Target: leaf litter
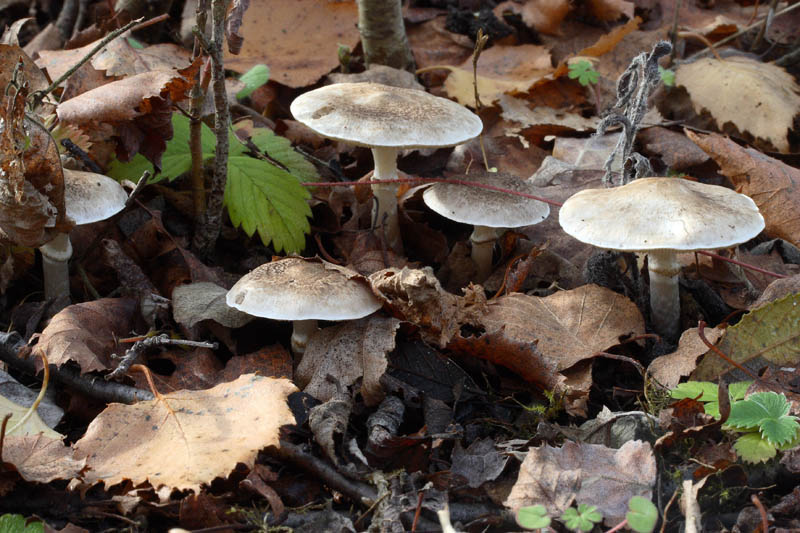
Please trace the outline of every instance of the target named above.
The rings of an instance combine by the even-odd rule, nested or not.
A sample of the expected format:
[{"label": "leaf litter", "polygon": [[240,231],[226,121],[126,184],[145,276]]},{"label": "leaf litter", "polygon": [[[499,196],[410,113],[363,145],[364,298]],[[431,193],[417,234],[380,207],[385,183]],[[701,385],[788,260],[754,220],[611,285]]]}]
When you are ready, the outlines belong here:
[{"label": "leaf litter", "polygon": [[[1,285],[6,303],[3,325],[25,332],[29,347],[8,338],[0,353],[24,387],[39,380],[29,355],[48,357],[62,418],[48,416],[25,436],[3,435],[0,515],[27,508],[54,527],[120,528],[141,515],[156,529],[268,524],[311,530],[436,530],[450,521],[460,530],[515,530],[514,513],[540,503],[556,525],[595,507],[608,528],[624,521],[632,496],[656,501],[667,531],[735,515],[738,529],[798,527],[789,494],[778,484],[754,496],[768,513],[765,524],[742,488],[766,483],[740,467],[760,444],[760,435],[723,425],[703,412],[712,402],[668,394],[686,378],[716,381],[757,377],[745,393],[764,405],[787,406],[785,429],[797,410],[797,275],[799,260],[797,219],[798,71],[787,59],[796,12],[781,2],[768,16],[769,6],[655,0],[641,5],[622,0],[491,2],[408,2],[401,13],[420,75],[364,64],[356,2],[277,2],[234,2],[225,28],[208,15],[205,46],[191,46],[195,9],[186,1],[182,20],[125,23],[141,14],[95,11],[66,32],[32,37],[50,11],[27,23],[13,22],[15,11],[0,7],[0,20],[12,28],[0,48],[3,92],[0,191]],[[538,225],[506,232],[495,247],[491,275],[479,286],[469,251],[470,228],[435,215],[421,201],[420,181],[400,184],[397,192],[404,249],[389,246],[367,186],[351,187],[374,167],[369,150],[323,139],[299,127],[288,111],[294,96],[349,75],[431,91],[477,111],[484,124],[483,137],[456,149],[402,151],[397,160],[403,180],[468,174],[479,166],[519,174],[556,206],[580,190],[598,187],[605,170],[689,179],[733,188],[756,201],[767,227],[757,240],[713,256],[680,256],[681,338],[670,342],[654,338],[647,302],[647,268],[635,256],[599,251],[564,234],[555,216]],[[321,258],[364,273],[384,307],[370,317],[343,323],[321,323],[301,359],[289,353],[289,323],[238,315],[224,303],[228,289],[246,272],[289,253]],[[111,175],[133,188],[147,170],[124,212],[109,222],[73,231],[69,302],[44,302],[31,248],[72,229],[63,204],[63,167]],[[666,38],[678,23],[675,61],[661,60],[663,84],[625,128],[592,135],[612,104],[625,108],[625,83],[617,83],[634,57]],[[213,81],[211,51],[237,74],[255,66],[268,74],[242,92],[238,76]],[[86,497],[72,510],[21,506],[31,489],[67,502],[74,491]],[[213,250],[192,249],[191,240],[214,209],[221,213]],[[705,480],[685,486],[682,509],[664,504],[674,493],[670,472]],[[42,94],[114,29],[118,34],[49,94]],[[797,450],[772,448],[775,464],[794,472]],[[213,124],[214,108],[226,101],[233,114],[233,127]],[[216,168],[216,136],[230,143],[226,168]],[[88,511],[111,500],[125,520]],[[209,194],[212,175],[227,178],[219,199]],[[153,343],[154,338],[202,343],[183,347]],[[108,381],[122,354],[126,376]],[[479,28],[488,43],[473,64]],[[585,61],[579,79],[570,79],[568,66]],[[214,33],[227,35],[228,45],[215,50]],[[616,146],[627,146],[624,156],[606,164]],[[730,490],[730,500],[709,502],[712,494]],[[720,41],[735,36],[740,50]],[[716,43],[712,59],[703,40]],[[770,417],[749,422],[775,426]]]}]

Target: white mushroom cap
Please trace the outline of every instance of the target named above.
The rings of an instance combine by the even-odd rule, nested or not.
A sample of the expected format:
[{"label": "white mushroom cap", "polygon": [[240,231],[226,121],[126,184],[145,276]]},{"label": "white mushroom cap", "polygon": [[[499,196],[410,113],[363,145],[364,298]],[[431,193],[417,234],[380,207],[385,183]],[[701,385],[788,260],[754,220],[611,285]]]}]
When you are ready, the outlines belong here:
[{"label": "white mushroom cap", "polygon": [[68,217],[72,218],[77,225],[87,224],[107,219],[123,209],[128,196],[123,188],[116,180],[100,174],[64,169],[65,197],[65,204]]},{"label": "white mushroom cap", "polygon": [[753,199],[724,187],[704,184],[678,178],[652,177],[635,180],[621,187],[580,191],[568,199],[560,209],[559,221],[564,231],[581,241],[602,248],[626,251],[639,251],[664,250],[691,251],[723,248],[745,242],[759,234],[766,225]]},{"label": "white mushroom cap", "polygon": [[[498,228],[513,228],[536,224],[548,217],[550,210],[548,204],[537,200],[488,189],[448,183],[438,183],[424,190],[423,199],[429,208],[448,219],[463,223]],[[528,182],[506,173],[495,173],[481,171],[458,178],[462,180],[497,187],[535,195],[535,188]]]},{"label": "white mushroom cap", "polygon": [[307,259],[291,257],[261,265],[242,277],[227,293],[226,300],[228,305],[251,315],[278,320],[344,320],[360,318],[370,314],[381,307],[381,303],[371,291],[368,281],[355,272],[319,259]]},{"label": "white mushroom cap", "polygon": [[305,93],[295,99],[290,106],[291,112],[296,119],[325,137],[367,147],[425,148],[453,146],[467,141],[479,135],[483,126],[480,118],[464,107],[450,100],[432,95],[423,91],[395,87],[373,83],[341,83],[322,87]]}]

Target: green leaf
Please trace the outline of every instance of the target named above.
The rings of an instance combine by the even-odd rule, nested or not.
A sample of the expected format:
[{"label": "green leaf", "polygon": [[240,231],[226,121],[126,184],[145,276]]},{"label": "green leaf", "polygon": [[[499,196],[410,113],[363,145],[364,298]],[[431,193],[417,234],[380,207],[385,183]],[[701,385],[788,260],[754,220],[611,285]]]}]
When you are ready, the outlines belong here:
[{"label": "green leaf", "polygon": [[517,512],[516,519],[518,524],[522,527],[528,529],[539,529],[544,528],[550,525],[551,521],[546,509],[543,505],[537,503],[537,505],[522,507]]},{"label": "green leaf", "polygon": [[665,85],[670,87],[675,85],[675,72],[670,69],[665,69],[659,65],[658,67],[659,73],[661,80]]},{"label": "green leaf", "polygon": [[240,76],[239,80],[245,84],[245,87],[236,94],[236,99],[244,99],[257,89],[268,82],[270,72],[268,67],[263,64],[256,64],[246,72]]},{"label": "green leaf", "polygon": [[725,424],[728,426],[744,429],[751,429],[759,427],[764,421],[771,420],[776,420],[788,414],[790,406],[783,394],[779,394],[771,392],[762,392],[753,394],[745,400],[743,400],[733,403],[731,407],[731,413]]},{"label": "green leaf", "polygon": [[590,84],[596,84],[599,79],[599,74],[593,67],[591,62],[587,60],[582,60],[568,64],[569,68],[568,77],[571,79],[577,79],[582,86],[587,86]]},{"label": "green leaf", "polygon": [[689,381],[680,384],[670,392],[673,399],[696,399],[702,402],[716,402],[718,399],[718,386],[714,383],[703,381]]},{"label": "green leaf", "polygon": [[258,128],[253,131],[251,140],[256,146],[267,154],[272,159],[278,162],[289,170],[293,176],[302,182],[312,181],[318,178],[318,174],[313,164],[300,154],[293,149],[289,140],[274,134],[274,132],[265,128]]},{"label": "green leaf", "polygon": [[[136,182],[146,169],[153,173],[149,183],[155,183],[165,179],[172,181],[191,169],[191,155],[189,146],[190,130],[190,119],[181,113],[172,113],[173,137],[167,142],[167,146],[162,158],[162,172],[155,176],[154,166],[139,153],[129,162],[125,163],[115,160],[110,165],[108,175],[118,180],[129,179]],[[213,131],[206,124],[201,124],[201,149],[204,161],[214,156],[216,143]]]},{"label": "green leaf", "polygon": [[759,432],[751,432],[743,435],[736,440],[734,444],[734,449],[739,457],[744,461],[752,463],[765,462],[775,456],[777,452],[776,448],[760,436]]},{"label": "green leaf", "polygon": [[602,521],[602,514],[597,511],[597,507],[584,504],[579,504],[577,510],[573,507],[566,509],[560,518],[567,528],[574,530],[587,531],[591,531],[596,523]]},{"label": "green leaf", "polygon": [[650,500],[640,496],[633,496],[629,502],[629,511],[626,516],[629,527],[638,533],[650,533],[655,529],[658,518],[658,509]]},{"label": "green leaf", "polygon": [[17,514],[5,514],[0,516],[0,533],[44,533],[44,525],[41,521],[33,520],[26,524],[26,519],[24,516]]},{"label": "green leaf", "polygon": [[137,49],[144,49],[145,47],[143,43],[136,39],[132,37],[127,37],[126,39],[128,43],[132,48]]}]

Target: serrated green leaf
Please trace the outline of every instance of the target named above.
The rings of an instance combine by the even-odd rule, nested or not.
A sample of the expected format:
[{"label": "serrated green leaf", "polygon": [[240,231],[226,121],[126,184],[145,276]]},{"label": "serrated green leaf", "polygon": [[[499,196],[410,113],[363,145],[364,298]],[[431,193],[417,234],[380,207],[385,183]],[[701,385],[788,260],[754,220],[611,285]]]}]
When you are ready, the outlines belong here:
[{"label": "serrated green leaf", "polygon": [[[794,366],[800,363],[800,293],[795,293],[765,305],[746,314],[737,325],[727,328],[724,336],[717,347],[738,364],[752,368],[760,368],[766,366]],[[739,376],[740,371],[712,352],[704,357],[692,375],[692,379],[703,381],[714,380],[727,375]]]},{"label": "serrated green leaf", "polygon": [[736,440],[734,444],[734,450],[741,459],[747,462],[754,463],[765,462],[775,456],[777,452],[776,448],[760,436],[758,432],[744,434]]},{"label": "serrated green leaf", "polygon": [[796,419],[790,416],[784,416],[774,419],[764,420],[759,426],[762,436],[771,444],[775,446],[781,446],[793,440],[796,436],[800,427]]},{"label": "serrated green leaf", "polygon": [[[150,179],[150,183],[155,183],[165,179],[172,181],[191,169],[191,155],[189,147],[190,127],[190,119],[181,113],[173,113],[171,121],[173,128],[173,137],[167,142],[167,146],[162,158],[162,171],[156,175],[152,163],[139,154],[126,164],[114,159],[109,168],[108,175],[118,180],[127,179],[137,181],[146,169],[154,174]],[[201,124],[201,147],[204,161],[214,156],[216,140],[213,132],[207,125]]]},{"label": "serrated green leaf", "polygon": [[268,67],[263,64],[256,64],[246,72],[240,76],[239,80],[245,84],[245,87],[236,94],[236,99],[244,99],[257,89],[268,82],[270,72]]},{"label": "serrated green leaf", "polygon": [[550,525],[551,521],[546,509],[543,505],[537,503],[537,505],[522,507],[517,512],[516,519],[518,524],[522,527],[528,529],[539,529],[544,528]]},{"label": "serrated green leaf", "polygon": [[658,520],[658,509],[650,500],[640,496],[633,496],[629,502],[629,511],[626,515],[626,519],[630,528],[639,533],[650,533],[654,530]]},{"label": "serrated green leaf", "polygon": [[4,514],[0,516],[0,533],[44,533],[44,525],[41,521],[33,520],[29,523],[26,524],[26,519],[24,516],[17,514]]},{"label": "serrated green leaf", "polygon": [[748,388],[752,385],[753,381],[746,381],[730,383],[728,387],[729,395],[732,401],[738,401],[744,399]]},{"label": "serrated green leaf", "polygon": [[312,213],[306,200],[310,196],[308,192],[293,175],[265,161],[242,155],[229,157],[229,172],[227,186],[225,193],[225,202],[233,225],[242,228],[249,237],[257,231],[265,245],[271,243],[277,251],[298,252],[305,246],[305,234],[311,230],[308,220]]},{"label": "serrated green leaf", "polygon": [[313,164],[300,154],[293,149],[289,140],[279,136],[269,129],[262,128],[258,128],[254,130],[251,140],[258,148],[262,150],[271,158],[277,161],[286,167],[292,175],[302,182],[312,181],[318,178],[318,174]]},{"label": "serrated green leaf", "polygon": [[774,392],[761,392],[752,395],[746,399],[733,403],[731,407],[731,413],[725,425],[740,428],[749,429],[756,428],[765,421],[770,420],[775,420],[788,414],[790,407],[786,399],[782,394],[778,394]]}]

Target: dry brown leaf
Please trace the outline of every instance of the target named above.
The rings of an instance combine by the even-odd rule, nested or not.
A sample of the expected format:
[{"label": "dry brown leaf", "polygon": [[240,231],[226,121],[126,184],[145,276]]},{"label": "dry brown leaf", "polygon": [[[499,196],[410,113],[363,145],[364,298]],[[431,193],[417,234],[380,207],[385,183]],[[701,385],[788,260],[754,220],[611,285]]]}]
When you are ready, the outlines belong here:
[{"label": "dry brown leaf", "polygon": [[504,505],[516,512],[520,507],[538,504],[544,505],[551,516],[558,516],[574,503],[595,505],[603,515],[605,525],[616,524],[624,520],[630,498],[637,495],[650,499],[656,478],[656,464],[650,443],[635,440],[626,442],[620,449],[609,448],[605,446],[567,442],[559,449],[545,445],[538,448],[530,448],[520,468],[519,476]]},{"label": "dry brown leaf", "polygon": [[[648,367],[648,371],[659,383],[667,388],[672,389],[678,385],[681,378],[690,375],[696,368],[697,359],[709,350],[698,334],[698,328],[691,328],[682,333],[676,351],[660,356],[653,360]],[[723,335],[725,329],[717,328],[705,328],[704,333],[709,342],[714,343]]]},{"label": "dry brown leaf", "polygon": [[598,352],[604,351],[620,342],[620,336],[644,334],[644,321],[636,305],[628,299],[606,288],[590,284],[568,291],[562,291],[543,298],[516,293],[498,298],[489,304],[489,312],[480,320],[488,332],[504,329],[508,337],[525,342],[538,342],[538,348],[544,356],[555,360],[558,371],[566,369]]},{"label": "dry brown leaf", "polygon": [[520,123],[525,127],[537,125],[553,125],[562,126],[567,130],[582,131],[594,130],[597,121],[582,116],[578,113],[544,106],[535,106],[531,108],[525,100],[502,94],[499,98],[499,104],[503,111],[501,115],[504,119]]},{"label": "dry brown leaf", "polygon": [[237,310],[227,305],[225,300],[228,290],[212,282],[200,282],[176,286],[172,293],[172,304],[174,320],[179,324],[190,327],[203,320],[212,320],[226,327],[235,328],[241,327],[253,320],[252,316]]},{"label": "dry brown leaf", "polygon": [[74,478],[82,471],[86,463],[84,459],[73,459],[73,450],[59,439],[51,439],[42,435],[32,436],[21,436],[7,435],[3,442],[3,462],[12,464],[23,479],[29,482],[42,483],[48,483],[57,479],[61,480]]},{"label": "dry brown leaf", "polygon": [[[544,46],[526,45],[508,46],[496,45],[482,53],[477,69],[478,77],[478,90],[482,103],[487,106],[492,104],[504,94],[513,94],[527,91],[535,84],[553,71],[549,52]],[[475,107],[472,60],[468,59],[458,67],[442,66],[451,72],[443,85],[447,94],[463,105]]]},{"label": "dry brown leaf", "polygon": [[470,284],[465,290],[465,296],[461,297],[445,292],[429,266],[420,270],[404,267],[403,269],[391,268],[380,270],[369,276],[373,289],[385,303],[386,307],[397,317],[412,323],[421,328],[421,336],[428,342],[445,347],[463,324],[478,325],[480,318],[486,311],[486,298],[482,287]]},{"label": "dry brown leaf", "polygon": [[800,196],[797,192],[800,187],[800,170],[751,148],[744,148],[719,134],[701,135],[687,130],[686,135],[714,159],[721,169],[721,173],[732,181],[737,191],[749,196],[754,200],[765,220],[765,232],[771,236],[785,239],[796,246],[800,245]]},{"label": "dry brown leaf", "polygon": [[528,26],[542,33],[558,36],[561,23],[572,8],[569,0],[527,0],[521,4],[515,1],[502,2],[495,7],[493,12],[499,19],[503,21],[503,13],[509,11],[522,17],[523,22]]},{"label": "dry brown leaf", "polygon": [[[349,46],[352,50],[359,41],[357,8],[355,0],[346,0],[333,2],[314,0],[293,0],[289,2],[282,0],[253,0],[244,19],[239,33],[245,39],[239,55],[234,55],[225,50],[225,67],[242,73],[254,65],[262,63],[269,65],[271,80],[293,88],[303,87],[314,83],[339,65],[338,44]],[[265,21],[269,21],[267,31],[265,31]]]},{"label": "dry brown leaf", "polygon": [[682,170],[705,163],[709,160],[709,156],[685,136],[677,132],[661,127],[652,127],[640,130],[637,135],[637,142],[641,143],[645,150],[649,153],[654,153],[660,156],[666,165],[672,170]]},{"label": "dry brown leaf", "polygon": [[131,405],[112,404],[93,420],[83,437],[74,445],[76,458],[86,458],[89,469],[83,479],[88,484],[104,483],[106,488],[128,479],[135,485],[148,482],[167,499],[172,489],[199,491],[201,484],[210,484],[216,477],[227,477],[239,462],[251,468],[260,449],[270,446],[279,447],[279,430],[281,426],[294,423],[294,418],[286,402],[288,395],[297,390],[288,380],[267,378],[247,373],[234,381],[200,391],[178,391],[164,395],[163,400],[146,401]]},{"label": "dry brown leaf", "polygon": [[116,339],[126,335],[132,330],[134,318],[137,311],[136,300],[119,298],[107,298],[69,306],[56,314],[42,333],[35,348],[35,353],[44,352],[49,363],[61,366],[70,360],[80,365],[82,373],[106,370],[110,367],[110,354],[116,349]]},{"label": "dry brown leaf", "polygon": [[685,87],[691,98],[695,110],[699,115],[704,109],[711,113],[721,130],[727,122],[732,124],[742,134],[748,134],[774,147],[780,152],[787,153],[790,149],[788,135],[793,126],[793,119],[800,111],[800,87],[791,75],[782,68],[770,63],[764,63],[744,57],[734,56],[721,61],[714,58],[703,58],[691,63],[679,65],[675,72],[675,85]]},{"label": "dry brown leaf", "polygon": [[324,402],[334,397],[338,390],[336,384],[326,379],[329,374],[335,377],[340,385],[346,387],[362,378],[361,393],[367,406],[378,405],[385,395],[380,379],[388,366],[387,355],[395,348],[395,335],[400,323],[397,319],[372,316],[361,319],[349,321],[340,325],[322,329],[310,339],[302,359],[296,370],[295,380],[300,388],[318,400]]},{"label": "dry brown leaf", "polygon": [[626,0],[589,0],[589,6],[593,15],[602,21],[612,22],[617,20],[624,15],[631,19],[633,18],[634,8],[634,3]]}]

